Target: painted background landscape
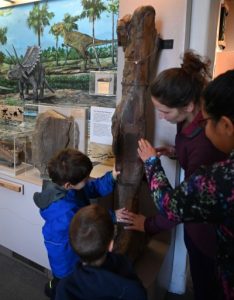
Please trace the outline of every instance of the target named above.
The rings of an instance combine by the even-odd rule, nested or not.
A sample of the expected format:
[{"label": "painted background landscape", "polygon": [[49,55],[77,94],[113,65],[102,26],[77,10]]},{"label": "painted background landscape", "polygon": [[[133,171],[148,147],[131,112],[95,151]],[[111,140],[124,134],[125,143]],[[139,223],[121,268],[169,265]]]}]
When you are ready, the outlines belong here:
[{"label": "painted background landscape", "polygon": [[[0,93],[2,99],[13,98],[18,98],[18,83],[14,80],[9,80],[7,74],[12,67],[23,60],[25,54],[28,46],[38,45],[41,49],[41,61],[46,71],[46,78],[50,86],[55,90],[55,94],[45,93],[45,100],[51,103],[64,102],[69,102],[87,105],[93,101],[95,106],[99,100],[101,103],[103,97],[97,96],[89,95],[89,77],[90,71],[101,70],[109,71],[116,70],[116,57],[117,47],[116,26],[118,15],[118,0],[98,0],[94,1],[82,0],[51,0],[41,2],[18,6],[8,9],[0,9]],[[100,105],[114,106],[115,102],[115,97],[110,97]]]}]

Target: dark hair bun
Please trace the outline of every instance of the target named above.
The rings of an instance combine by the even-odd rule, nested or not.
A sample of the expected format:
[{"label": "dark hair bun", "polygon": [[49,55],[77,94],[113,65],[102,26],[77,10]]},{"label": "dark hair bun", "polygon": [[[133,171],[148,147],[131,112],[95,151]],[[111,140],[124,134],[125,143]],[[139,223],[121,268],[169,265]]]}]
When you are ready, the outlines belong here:
[{"label": "dark hair bun", "polygon": [[191,50],[187,50],[184,54],[183,59],[183,63],[182,61],[181,67],[186,73],[191,75],[194,76],[198,76],[202,75],[206,81],[207,80],[210,78],[211,78],[210,69],[211,62],[210,61],[208,58],[203,58],[202,60],[202,57]]}]

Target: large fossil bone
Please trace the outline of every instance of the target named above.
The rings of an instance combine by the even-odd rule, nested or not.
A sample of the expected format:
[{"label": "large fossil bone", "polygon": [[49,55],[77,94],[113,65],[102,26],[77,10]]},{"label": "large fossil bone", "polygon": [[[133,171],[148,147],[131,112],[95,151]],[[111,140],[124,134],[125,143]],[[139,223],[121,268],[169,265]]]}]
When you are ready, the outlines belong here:
[{"label": "large fossil bone", "polygon": [[[145,113],[146,107],[146,103],[150,98],[148,88],[150,80],[155,76],[156,62],[156,58],[158,51],[158,38],[155,26],[155,11],[153,7],[149,6],[142,6],[135,10],[132,16],[128,15],[119,20],[117,29],[119,45],[123,47],[125,58],[122,86],[122,98],[120,103],[117,107],[112,120],[113,149],[116,159],[116,168],[121,171],[118,181],[115,198],[115,203],[117,207],[125,207],[132,211],[137,212],[139,202],[138,195],[141,185],[143,174],[143,165],[137,154],[138,140],[146,135],[146,117]],[[136,256],[136,250],[138,247],[134,241],[137,237],[137,233],[122,230],[117,239],[115,248],[117,252],[126,253],[133,258]]]}]

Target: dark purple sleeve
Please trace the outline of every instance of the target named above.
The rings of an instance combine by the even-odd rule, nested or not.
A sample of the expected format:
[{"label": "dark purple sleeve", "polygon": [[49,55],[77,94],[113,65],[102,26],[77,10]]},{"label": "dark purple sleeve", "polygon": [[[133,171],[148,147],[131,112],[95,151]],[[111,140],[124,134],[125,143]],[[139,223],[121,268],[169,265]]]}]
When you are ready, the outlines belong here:
[{"label": "dark purple sleeve", "polygon": [[145,232],[149,234],[156,234],[162,231],[163,230],[169,230],[175,227],[178,223],[168,220],[167,218],[159,214],[153,216],[145,218],[144,226]]},{"label": "dark purple sleeve", "polygon": [[199,167],[203,165],[207,166],[211,165],[216,162],[227,159],[227,155],[216,148],[214,146],[209,140],[206,136],[204,130],[203,130],[193,138],[188,138],[180,134],[177,134],[176,139],[176,151],[178,159],[180,165],[185,171],[185,178],[187,178],[193,174]]}]

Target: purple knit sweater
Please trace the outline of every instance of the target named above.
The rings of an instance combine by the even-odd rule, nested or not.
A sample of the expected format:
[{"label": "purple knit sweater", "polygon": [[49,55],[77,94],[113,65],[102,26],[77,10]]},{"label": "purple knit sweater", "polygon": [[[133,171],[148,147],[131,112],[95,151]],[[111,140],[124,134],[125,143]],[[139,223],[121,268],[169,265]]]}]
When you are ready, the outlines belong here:
[{"label": "purple knit sweater", "polygon": [[[226,155],[215,148],[206,136],[204,131],[200,126],[200,122],[202,119],[202,115],[200,111],[192,122],[186,127],[182,129],[183,123],[179,123],[177,129],[177,133],[175,141],[176,153],[180,166],[185,170],[185,178],[187,178],[198,168],[202,165],[210,165],[217,161],[225,159]],[[199,223],[186,223],[184,228],[196,247],[204,254],[210,257],[214,257],[216,249],[216,242],[214,226],[210,224]],[[168,220],[159,214],[146,218],[144,226],[146,233],[155,234],[163,230],[168,230],[173,228],[173,227],[178,224]]]}]

